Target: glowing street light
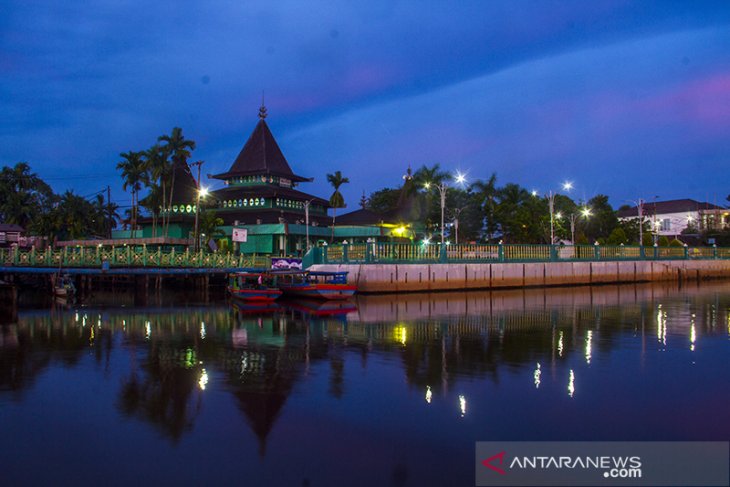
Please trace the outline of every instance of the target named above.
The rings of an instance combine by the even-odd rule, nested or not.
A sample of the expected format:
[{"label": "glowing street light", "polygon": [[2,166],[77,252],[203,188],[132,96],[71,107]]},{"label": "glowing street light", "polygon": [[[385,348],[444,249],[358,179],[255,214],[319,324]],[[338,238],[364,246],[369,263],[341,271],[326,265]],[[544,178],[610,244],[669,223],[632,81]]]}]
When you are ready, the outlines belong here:
[{"label": "glowing street light", "polygon": [[[445,218],[446,194],[448,187],[445,181],[438,184],[433,184],[429,182],[424,183],[424,189],[429,190],[433,186],[438,190],[440,195],[441,215],[441,245],[445,245],[445,227],[444,229]],[[458,171],[453,178],[457,184],[463,185],[466,181],[466,175]]]},{"label": "glowing street light", "polygon": [[[550,217],[550,243],[552,246],[555,242],[554,221],[556,216],[554,210],[554,201],[556,194],[551,190],[548,194],[547,198],[548,198]],[[562,184],[562,189],[565,191],[570,191],[573,187],[573,182],[567,181]]]},{"label": "glowing street light", "polygon": [[208,193],[208,188],[202,188],[200,184],[201,167],[204,161],[197,161],[190,164],[192,166],[197,166],[198,170],[197,179],[197,196],[195,216],[194,235],[194,249],[196,252],[199,248],[199,242],[200,238],[199,233],[199,217],[200,201],[201,197],[205,197]]}]

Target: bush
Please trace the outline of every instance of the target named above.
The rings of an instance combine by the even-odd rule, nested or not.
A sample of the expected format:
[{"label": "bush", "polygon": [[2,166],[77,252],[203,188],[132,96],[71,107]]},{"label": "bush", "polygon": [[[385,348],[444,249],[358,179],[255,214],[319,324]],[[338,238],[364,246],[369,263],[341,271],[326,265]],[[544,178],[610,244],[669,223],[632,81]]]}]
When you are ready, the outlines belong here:
[{"label": "bush", "polygon": [[645,246],[653,246],[653,235],[650,233],[645,233],[643,234],[642,245]]},{"label": "bush", "polygon": [[679,240],[675,238],[669,244],[670,247],[684,247],[684,243]]},{"label": "bush", "polygon": [[611,233],[606,241],[607,245],[618,245],[625,244],[629,241],[623,228],[617,227]]},{"label": "bush", "polygon": [[658,246],[665,247],[669,246],[669,239],[665,236],[660,236],[657,242]]}]

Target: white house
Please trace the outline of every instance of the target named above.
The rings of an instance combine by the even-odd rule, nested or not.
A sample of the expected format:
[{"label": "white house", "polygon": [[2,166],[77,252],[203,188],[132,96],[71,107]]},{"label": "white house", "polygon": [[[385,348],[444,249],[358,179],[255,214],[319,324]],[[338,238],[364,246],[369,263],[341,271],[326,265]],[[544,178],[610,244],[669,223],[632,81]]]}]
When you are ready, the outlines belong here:
[{"label": "white house", "polygon": [[[644,222],[650,222],[653,234],[661,236],[674,237],[680,235],[689,225],[698,231],[713,230],[722,230],[730,228],[730,210],[710,203],[687,199],[674,200],[643,203],[641,212]],[[639,215],[639,208],[635,206],[630,208],[625,208],[618,211],[618,218],[624,220],[637,219]]]}]

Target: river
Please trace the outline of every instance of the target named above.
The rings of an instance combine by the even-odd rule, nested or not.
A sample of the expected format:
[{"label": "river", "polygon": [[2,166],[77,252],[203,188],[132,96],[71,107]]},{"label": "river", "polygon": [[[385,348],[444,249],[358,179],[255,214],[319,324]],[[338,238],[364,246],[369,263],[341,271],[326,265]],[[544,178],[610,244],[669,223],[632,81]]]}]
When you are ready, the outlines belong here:
[{"label": "river", "polygon": [[0,326],[0,449],[4,485],[130,485],[290,485],[299,486],[372,485],[474,485],[474,442],[517,440],[725,440],[730,439],[730,282],[685,286],[636,285],[484,292],[359,296],[350,303],[330,307],[310,302],[283,302],[274,309],[253,309],[213,298],[206,301],[164,293],[141,307],[126,293],[99,294],[81,305],[38,304],[19,309],[17,323]]}]

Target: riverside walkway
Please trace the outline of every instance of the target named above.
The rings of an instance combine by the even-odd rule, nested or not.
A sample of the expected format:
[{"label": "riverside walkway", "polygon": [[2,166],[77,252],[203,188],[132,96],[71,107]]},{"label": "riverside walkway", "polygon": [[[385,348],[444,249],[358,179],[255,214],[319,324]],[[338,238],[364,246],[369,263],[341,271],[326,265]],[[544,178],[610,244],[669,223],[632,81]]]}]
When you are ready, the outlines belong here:
[{"label": "riverside walkway", "polygon": [[264,256],[238,255],[227,253],[213,253],[202,250],[195,252],[188,250],[163,249],[149,250],[144,246],[133,247],[128,245],[116,247],[87,247],[37,250],[4,249],[0,249],[0,273],[12,273],[49,274],[61,272],[70,274],[147,275],[202,274],[220,274],[254,268],[270,267],[270,259]]},{"label": "riverside walkway", "polygon": [[535,245],[525,244],[449,245],[414,243],[364,243],[354,244],[333,245],[313,248],[304,258],[304,267],[319,264],[406,264],[487,263],[563,262],[640,261],[671,260],[730,259],[730,247],[685,247],[582,245]]},{"label": "riverside walkway", "polygon": [[388,243],[369,243],[363,244],[325,246],[312,249],[303,259],[303,267],[319,271],[346,271],[350,282],[354,283],[360,293],[422,292],[456,290],[594,285],[599,284],[671,281],[680,282],[730,277],[730,248],[708,247],[655,247],[586,245],[582,246],[493,244],[487,245],[435,245]]}]

